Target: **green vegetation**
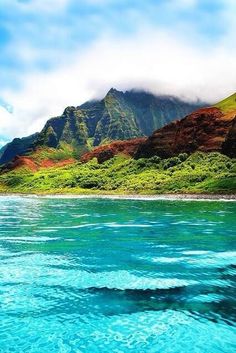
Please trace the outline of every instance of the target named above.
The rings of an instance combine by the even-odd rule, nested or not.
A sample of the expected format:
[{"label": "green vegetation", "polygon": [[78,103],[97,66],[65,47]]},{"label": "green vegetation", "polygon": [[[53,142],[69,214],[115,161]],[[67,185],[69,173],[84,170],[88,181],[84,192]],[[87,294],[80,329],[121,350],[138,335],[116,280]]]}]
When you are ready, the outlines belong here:
[{"label": "green vegetation", "polygon": [[232,111],[236,110],[236,93],[233,94],[220,102],[214,106],[220,109],[225,113],[230,113]]},{"label": "green vegetation", "polygon": [[70,145],[62,142],[60,145],[60,148],[54,149],[56,148],[52,148],[46,147],[37,149],[35,152],[29,154],[29,156],[33,159],[36,164],[40,164],[43,160],[48,160],[48,159],[54,162],[62,161],[68,159],[72,158],[76,158],[76,153],[73,147]]},{"label": "green vegetation", "polygon": [[184,153],[178,156],[163,160],[156,156],[149,159],[143,159],[135,160],[123,155],[119,155],[108,161],[102,164],[98,164],[96,159],[84,164],[78,162],[74,164],[61,167],[54,167],[46,169],[41,169],[34,173],[25,168],[20,168],[0,175],[0,192],[7,192],[34,193],[74,193],[89,194],[93,193],[110,194],[130,194],[134,193],[141,194],[178,193],[231,193],[236,192],[236,159],[231,159],[219,153],[212,153],[206,154],[198,152],[190,156]]}]

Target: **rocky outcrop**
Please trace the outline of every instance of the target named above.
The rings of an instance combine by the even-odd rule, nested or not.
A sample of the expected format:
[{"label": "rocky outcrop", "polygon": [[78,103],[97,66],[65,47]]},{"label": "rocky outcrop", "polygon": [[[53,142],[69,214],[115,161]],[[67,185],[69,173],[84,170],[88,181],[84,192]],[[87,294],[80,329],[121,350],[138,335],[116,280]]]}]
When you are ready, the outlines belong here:
[{"label": "rocky outcrop", "polygon": [[235,119],[236,112],[232,112],[229,114],[225,114],[219,109],[215,107],[206,108],[200,109],[182,119],[171,123],[161,129],[155,131],[144,143],[140,144],[134,158],[151,157],[155,155],[165,158],[177,155],[182,152],[191,153],[198,151],[209,152],[216,151],[224,153],[232,157],[236,157],[235,140],[236,140],[235,133],[236,132]]},{"label": "rocky outcrop", "polygon": [[137,150],[140,145],[141,144],[145,142],[146,138],[136,138],[138,139],[133,139],[125,141],[117,141],[112,143],[108,145],[104,145],[96,148],[92,151],[84,154],[81,158],[82,163],[83,162],[87,162],[93,158],[97,158],[99,164],[114,157],[115,155],[122,154],[133,157],[137,151]]}]

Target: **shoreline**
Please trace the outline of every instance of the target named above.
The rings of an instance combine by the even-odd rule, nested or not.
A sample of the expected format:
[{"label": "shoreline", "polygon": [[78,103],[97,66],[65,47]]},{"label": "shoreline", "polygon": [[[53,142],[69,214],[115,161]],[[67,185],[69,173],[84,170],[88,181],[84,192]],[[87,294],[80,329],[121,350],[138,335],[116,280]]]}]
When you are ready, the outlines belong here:
[{"label": "shoreline", "polygon": [[30,194],[24,193],[4,193],[0,192],[0,197],[12,197],[35,198],[61,198],[65,199],[69,198],[82,199],[101,199],[124,200],[145,200],[156,201],[154,200],[167,201],[236,201],[236,194],[159,194],[154,195],[126,194],[81,194],[61,194],[57,193],[53,194],[46,194],[34,193],[36,194],[28,193]]}]

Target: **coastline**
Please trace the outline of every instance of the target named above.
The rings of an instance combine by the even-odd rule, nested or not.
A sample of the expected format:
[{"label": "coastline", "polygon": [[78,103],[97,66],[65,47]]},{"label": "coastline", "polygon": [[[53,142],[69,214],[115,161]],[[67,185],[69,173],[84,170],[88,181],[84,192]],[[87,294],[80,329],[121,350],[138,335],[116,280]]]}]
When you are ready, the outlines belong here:
[{"label": "coastline", "polygon": [[36,198],[60,198],[67,199],[65,198],[86,199],[101,199],[124,200],[145,200],[156,201],[154,200],[167,201],[236,201],[236,194],[175,194],[157,194],[155,195],[127,194],[81,194],[57,193],[53,194],[47,193],[49,194],[39,193],[11,193],[5,192],[7,193],[0,192],[0,197],[13,197]]}]

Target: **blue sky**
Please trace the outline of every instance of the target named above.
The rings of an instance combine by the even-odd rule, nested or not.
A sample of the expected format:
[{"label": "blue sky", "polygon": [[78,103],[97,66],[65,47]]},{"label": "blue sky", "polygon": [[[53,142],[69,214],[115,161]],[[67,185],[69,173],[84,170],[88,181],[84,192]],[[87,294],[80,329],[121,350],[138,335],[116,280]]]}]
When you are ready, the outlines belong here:
[{"label": "blue sky", "polygon": [[[2,54],[0,58],[1,72],[1,83],[7,87],[17,86],[21,82],[15,74],[19,71],[26,71],[35,69],[44,71],[49,70],[64,60],[64,54],[69,51],[82,50],[106,32],[118,36],[128,36],[140,29],[140,21],[143,25],[156,27],[160,29],[173,28],[185,37],[185,27],[192,27],[187,39],[202,42],[206,45],[211,45],[227,33],[227,24],[221,20],[223,11],[227,9],[227,1],[219,0],[182,1],[154,0],[98,0],[90,1],[80,0],[62,1],[58,0],[59,7],[56,0],[1,0],[0,23],[0,46]],[[30,56],[31,52],[40,51],[40,53]],[[23,50],[30,51],[24,55]]]},{"label": "blue sky", "polygon": [[235,54],[236,42],[235,38],[236,4],[235,0],[17,0],[0,0],[0,103],[3,107],[0,111],[0,140],[7,140],[15,136],[25,135],[41,128],[46,120],[52,115],[59,114],[65,105],[76,105],[91,97],[102,96],[111,85],[122,89],[137,87],[148,89],[156,93],[176,94],[188,99],[205,98],[212,101],[231,93],[235,88],[236,79]]}]

